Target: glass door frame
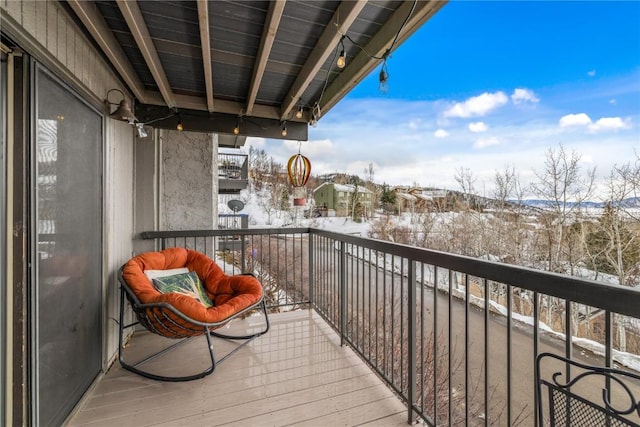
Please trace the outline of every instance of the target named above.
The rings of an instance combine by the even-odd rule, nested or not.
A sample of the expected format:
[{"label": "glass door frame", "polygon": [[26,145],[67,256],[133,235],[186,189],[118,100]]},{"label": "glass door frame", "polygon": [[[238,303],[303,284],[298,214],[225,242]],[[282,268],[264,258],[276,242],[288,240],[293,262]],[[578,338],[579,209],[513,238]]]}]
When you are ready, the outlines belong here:
[{"label": "glass door frame", "polygon": [[6,249],[8,244],[7,237],[7,221],[6,212],[8,204],[7,201],[7,139],[8,115],[7,111],[8,99],[7,89],[8,87],[8,56],[5,52],[4,45],[0,46],[0,92],[0,314],[0,349],[0,424],[4,424],[6,420],[6,414],[5,405],[6,399],[5,388],[7,387],[6,372],[6,364],[7,362],[5,357],[7,347],[6,320],[7,306],[6,291],[8,286],[7,279],[7,260]]},{"label": "glass door frame", "polygon": [[[44,65],[33,58],[30,58],[30,112],[30,136],[29,149],[31,154],[29,160],[29,180],[35,184],[38,172],[37,161],[37,154],[38,83],[38,72],[44,73],[64,90],[70,94],[99,117],[101,121],[101,130],[100,171],[100,188],[102,192],[99,209],[101,229],[99,233],[100,237],[100,274],[101,320],[100,331],[101,335],[100,362],[101,370],[103,365],[104,357],[105,323],[105,300],[103,283],[106,251],[105,203],[104,198],[106,192],[104,176],[105,166],[107,161],[106,144],[106,131],[105,114],[83,98],[81,94]],[[29,253],[30,265],[29,314],[29,337],[30,402],[30,415],[33,425],[41,425],[40,415],[39,360],[39,317],[38,296],[39,284],[38,229],[37,225],[38,217],[38,194],[32,185],[29,194],[30,212],[29,216],[31,233],[29,237],[30,249]]]}]

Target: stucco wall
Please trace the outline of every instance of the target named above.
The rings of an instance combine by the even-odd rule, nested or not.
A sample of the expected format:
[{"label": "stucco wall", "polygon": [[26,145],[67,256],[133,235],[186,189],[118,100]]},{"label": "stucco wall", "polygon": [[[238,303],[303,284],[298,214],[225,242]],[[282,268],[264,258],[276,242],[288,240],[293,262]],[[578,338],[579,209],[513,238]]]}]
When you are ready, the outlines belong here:
[{"label": "stucco wall", "polygon": [[217,198],[218,172],[217,156],[218,146],[217,135],[189,132],[185,131],[161,130],[159,134],[161,149],[161,187],[160,230],[171,230],[212,229],[217,227]]}]

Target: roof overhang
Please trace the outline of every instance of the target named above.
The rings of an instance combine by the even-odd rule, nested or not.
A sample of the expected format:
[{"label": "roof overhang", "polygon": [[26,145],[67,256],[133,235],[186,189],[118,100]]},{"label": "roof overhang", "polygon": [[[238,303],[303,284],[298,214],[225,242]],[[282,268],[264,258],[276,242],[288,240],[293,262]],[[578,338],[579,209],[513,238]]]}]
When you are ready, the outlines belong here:
[{"label": "roof overhang", "polygon": [[[355,0],[351,1],[320,0],[302,1],[212,1],[202,0],[168,1],[100,0],[96,1],[68,0],[62,3],[67,4],[110,62],[136,101],[135,112],[140,122],[152,122],[155,127],[175,127],[178,113],[186,130],[218,133],[244,136],[301,140],[307,139],[307,127],[325,114],[394,50],[442,7],[446,1]],[[336,66],[336,59],[343,48],[347,58],[347,65],[342,70]]]}]

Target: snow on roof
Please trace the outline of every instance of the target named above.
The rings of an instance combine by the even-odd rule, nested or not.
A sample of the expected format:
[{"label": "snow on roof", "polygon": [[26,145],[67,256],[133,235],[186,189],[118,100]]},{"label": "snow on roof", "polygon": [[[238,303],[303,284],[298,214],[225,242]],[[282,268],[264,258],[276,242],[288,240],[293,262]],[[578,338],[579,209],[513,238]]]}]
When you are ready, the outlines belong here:
[{"label": "snow on roof", "polygon": [[[326,186],[333,185],[335,191],[338,191],[351,193],[355,191],[355,186],[348,184],[340,184],[325,182],[312,191],[317,192],[321,187]],[[371,191],[366,188],[362,186],[358,186],[358,193],[371,193]]]},{"label": "snow on roof", "polygon": [[395,193],[396,197],[402,198],[411,201],[416,201],[416,197],[413,195],[405,193]]}]

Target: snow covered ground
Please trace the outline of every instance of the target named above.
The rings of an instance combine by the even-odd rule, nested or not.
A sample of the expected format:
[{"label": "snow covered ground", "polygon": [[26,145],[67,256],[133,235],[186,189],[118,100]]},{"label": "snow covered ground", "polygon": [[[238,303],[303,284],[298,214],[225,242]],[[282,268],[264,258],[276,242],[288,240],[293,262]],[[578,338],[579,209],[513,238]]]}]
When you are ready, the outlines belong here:
[{"label": "snow covered ground", "polygon": [[[294,212],[266,211],[257,194],[244,191],[237,198],[245,203],[245,208],[240,213],[249,215],[249,228],[309,227],[317,228],[347,234],[353,234],[368,238],[370,226],[369,222],[355,222],[349,218],[339,217],[304,218],[304,208],[295,208]],[[614,360],[619,364],[640,372],[640,356],[633,354],[614,350]],[[581,347],[596,354],[604,356],[605,349],[603,345],[597,342],[577,337],[573,337],[572,341]],[[517,313],[513,313],[513,320],[529,325],[534,325],[533,317],[523,316]],[[539,321],[540,330],[564,340],[564,334],[553,331],[549,326]],[[600,273],[597,280],[617,284],[615,276]],[[411,226],[410,215],[405,215],[397,218],[398,225]],[[225,214],[233,213],[224,200],[219,205],[219,214]],[[507,315],[507,308],[492,301],[492,307],[496,312]],[[594,279],[594,275],[592,271],[583,268],[577,275],[581,277]],[[371,259],[365,251],[361,250],[351,254],[366,259]],[[471,303],[482,307],[485,302],[481,299],[474,298]],[[439,283],[438,288],[448,292],[448,284]],[[400,271],[401,265],[390,266],[386,264],[386,268],[392,268],[396,271]],[[422,282],[428,286],[434,286],[426,276]],[[462,297],[463,293],[458,294],[453,296]],[[384,259],[380,263],[389,264]],[[629,319],[636,322],[640,322],[638,319]],[[445,215],[452,215],[450,212]]]}]

